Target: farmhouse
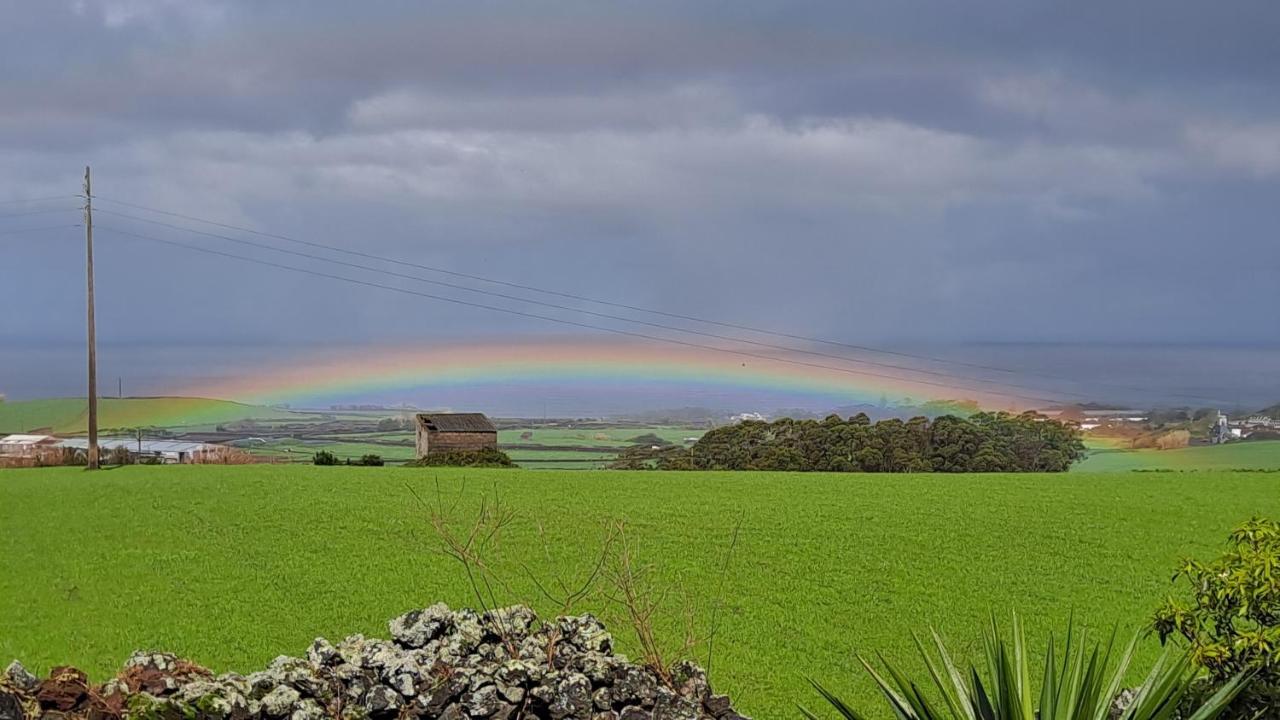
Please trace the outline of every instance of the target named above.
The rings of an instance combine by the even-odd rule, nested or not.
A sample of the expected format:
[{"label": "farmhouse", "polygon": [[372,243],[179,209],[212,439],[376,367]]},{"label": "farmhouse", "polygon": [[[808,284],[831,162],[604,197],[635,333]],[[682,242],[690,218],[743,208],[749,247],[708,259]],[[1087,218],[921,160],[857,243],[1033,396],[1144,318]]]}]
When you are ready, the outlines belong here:
[{"label": "farmhouse", "polygon": [[429,455],[455,451],[473,451],[487,449],[497,449],[497,430],[493,423],[482,413],[433,413],[416,415],[416,449],[418,458],[423,458]]}]

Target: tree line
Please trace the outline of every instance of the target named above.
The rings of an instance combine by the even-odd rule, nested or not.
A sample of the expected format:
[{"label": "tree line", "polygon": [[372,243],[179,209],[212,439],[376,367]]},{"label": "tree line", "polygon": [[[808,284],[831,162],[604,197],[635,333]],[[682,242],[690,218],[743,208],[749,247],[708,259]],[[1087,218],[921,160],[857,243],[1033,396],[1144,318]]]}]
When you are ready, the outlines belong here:
[{"label": "tree line", "polygon": [[1019,414],[983,412],[964,418],[948,415],[935,418],[889,419],[873,423],[864,412],[847,419],[832,415],[820,421],[784,418],[771,422],[747,421],[712,429],[689,448],[640,446],[626,449],[610,467],[621,469],[804,471],[855,472],[1062,472],[1085,455],[1079,427],[1030,412]]}]

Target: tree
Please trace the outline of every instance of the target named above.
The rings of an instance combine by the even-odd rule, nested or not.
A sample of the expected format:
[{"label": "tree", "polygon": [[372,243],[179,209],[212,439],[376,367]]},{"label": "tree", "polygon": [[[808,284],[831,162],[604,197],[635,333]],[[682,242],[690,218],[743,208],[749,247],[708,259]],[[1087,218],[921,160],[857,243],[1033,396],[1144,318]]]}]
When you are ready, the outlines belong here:
[{"label": "tree", "polygon": [[1227,550],[1214,561],[1206,563],[1191,559],[1184,560],[1174,575],[1174,581],[1185,580],[1191,595],[1189,601],[1170,598],[1156,611],[1152,626],[1163,642],[1178,636],[1187,643],[1196,662],[1208,671],[1215,686],[1242,672],[1257,672],[1253,685],[1238,702],[1242,705],[1240,717],[1251,717],[1253,709],[1280,707],[1280,538],[1280,522],[1254,517],[1232,532]]}]

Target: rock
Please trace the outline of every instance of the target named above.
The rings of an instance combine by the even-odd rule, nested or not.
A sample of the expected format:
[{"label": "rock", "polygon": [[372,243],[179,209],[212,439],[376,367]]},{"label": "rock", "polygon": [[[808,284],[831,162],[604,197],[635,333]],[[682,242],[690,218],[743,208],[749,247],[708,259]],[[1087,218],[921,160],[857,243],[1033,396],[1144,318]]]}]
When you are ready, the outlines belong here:
[{"label": "rock", "polygon": [[555,720],[562,718],[584,718],[589,717],[592,707],[591,684],[587,677],[579,673],[568,673],[556,681],[548,700],[548,708],[550,716]]},{"label": "rock", "polygon": [[284,685],[279,685],[263,696],[260,702],[261,712],[270,717],[281,717],[292,714],[295,704],[299,702],[300,696],[298,692],[292,688]]},{"label": "rock", "polygon": [[593,615],[587,614],[582,616],[557,618],[557,624],[563,642],[567,642],[582,650],[600,653],[612,653],[612,638],[601,623]]},{"label": "rock", "polygon": [[416,683],[414,677],[408,674],[397,674],[389,683],[388,685],[405,697],[411,697],[417,694]]},{"label": "rock", "polygon": [[130,656],[118,677],[91,688],[84,674],[72,668],[57,668],[42,683],[15,662],[0,677],[0,720],[124,720],[125,715],[140,720],[629,720],[743,720],[726,696],[712,694],[705,672],[690,662],[673,667],[670,687],[652,671],[613,653],[611,636],[596,618],[586,615],[541,623],[529,609],[515,605],[479,614],[469,610],[452,611],[442,604],[404,614],[390,622],[393,641],[351,635],[335,645],[320,637],[310,644],[302,658],[280,655],[264,669],[246,676],[230,673],[215,677],[210,671],[166,652],[140,652]]},{"label": "rock", "polygon": [[327,640],[322,637],[317,637],[309,647],[307,651],[307,658],[310,663],[317,666],[329,666],[335,664],[340,658],[336,648]]},{"label": "rock", "polygon": [[88,678],[83,672],[71,667],[61,666],[53,668],[48,679],[40,683],[35,692],[35,697],[41,708],[47,710],[69,711],[78,706],[88,693]]},{"label": "rock", "polygon": [[326,716],[324,709],[319,703],[312,699],[303,699],[296,704],[294,710],[290,716],[290,720],[323,720]]},{"label": "rock", "polygon": [[452,615],[447,605],[441,602],[437,604],[422,610],[411,611],[390,621],[389,629],[393,639],[402,646],[419,649],[445,632]]},{"label": "rock", "polygon": [[367,693],[364,703],[365,709],[373,716],[395,713],[402,705],[400,694],[385,686],[379,685],[374,687]]},{"label": "rock", "polygon": [[601,687],[592,694],[592,702],[595,709],[602,711],[611,709],[613,702],[612,693],[608,687]]},{"label": "rock", "polygon": [[39,679],[25,668],[22,664],[15,660],[7,666],[1,679],[11,687],[17,690],[25,692],[33,692],[40,683]]},{"label": "rock", "polygon": [[638,666],[628,665],[619,668],[614,677],[613,686],[614,701],[618,703],[640,705],[646,707],[652,706],[658,691],[658,681],[652,672]]},{"label": "rock", "polygon": [[465,720],[466,716],[459,705],[454,704],[446,707],[444,711],[439,714],[438,720]]},{"label": "rock", "polygon": [[1136,692],[1132,689],[1124,689],[1119,692],[1113,700],[1111,706],[1109,716],[1112,720],[1116,720],[1124,715],[1127,710],[1133,703],[1136,698]]},{"label": "rock", "polygon": [[13,690],[7,690],[0,686],[0,720],[26,720],[27,714],[17,688]]},{"label": "rock", "polygon": [[483,616],[483,623],[486,627],[494,628],[501,637],[515,645],[519,645],[530,633],[537,620],[536,614],[529,608],[517,605],[490,611]]},{"label": "rock", "polygon": [[477,718],[489,717],[495,713],[501,703],[498,690],[496,686],[489,684],[481,687],[467,694],[464,699],[464,705],[468,715]]},{"label": "rock", "polygon": [[707,712],[716,717],[719,718],[731,711],[731,700],[726,695],[707,695],[703,702],[703,705]]}]

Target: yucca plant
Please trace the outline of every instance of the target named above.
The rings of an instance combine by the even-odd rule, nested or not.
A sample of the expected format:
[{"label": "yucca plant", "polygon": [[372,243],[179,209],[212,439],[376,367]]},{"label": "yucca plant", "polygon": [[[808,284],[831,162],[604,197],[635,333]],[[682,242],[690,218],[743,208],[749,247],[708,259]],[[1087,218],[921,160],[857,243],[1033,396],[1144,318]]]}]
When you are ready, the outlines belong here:
[{"label": "yucca plant", "polygon": [[[1031,665],[1021,621],[1014,615],[1011,642],[1003,637],[994,617],[983,639],[985,674],[972,664],[962,673],[938,634],[931,631],[933,651],[914,633],[915,645],[927,668],[929,680],[919,684],[881,656],[879,670],[860,655],[859,660],[876,683],[897,720],[1110,720],[1115,697],[1121,692],[1137,642],[1137,635],[1121,650],[1117,651],[1115,631],[1107,642],[1091,642],[1069,622],[1059,658],[1053,636],[1049,639],[1038,694],[1032,690]],[[1118,716],[1119,720],[1212,720],[1220,715],[1249,681],[1244,674],[1233,677],[1197,708],[1183,708],[1198,674],[1189,656],[1165,651],[1132,694],[1130,702]],[[810,682],[844,720],[866,720],[867,716],[855,710],[815,681]],[[818,716],[803,707],[799,708],[808,720],[819,720]],[[931,700],[922,687],[932,685],[936,693]]]}]

